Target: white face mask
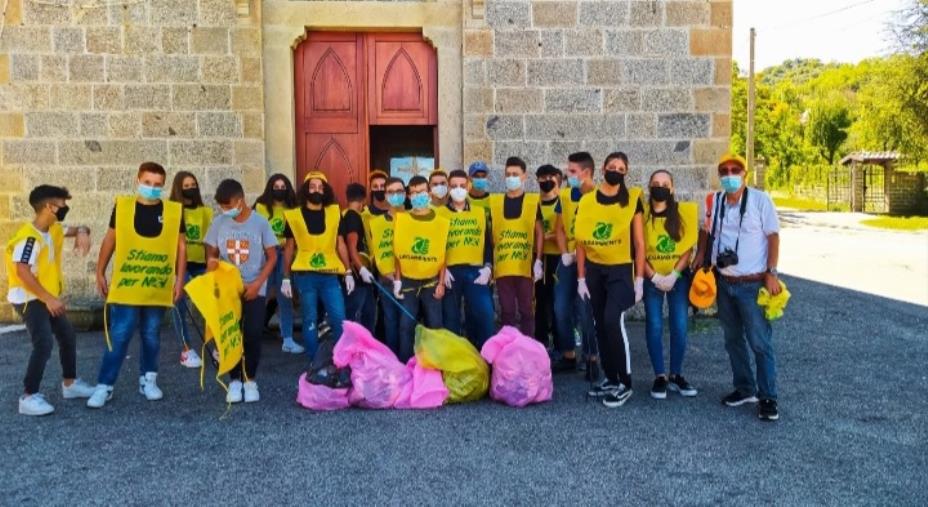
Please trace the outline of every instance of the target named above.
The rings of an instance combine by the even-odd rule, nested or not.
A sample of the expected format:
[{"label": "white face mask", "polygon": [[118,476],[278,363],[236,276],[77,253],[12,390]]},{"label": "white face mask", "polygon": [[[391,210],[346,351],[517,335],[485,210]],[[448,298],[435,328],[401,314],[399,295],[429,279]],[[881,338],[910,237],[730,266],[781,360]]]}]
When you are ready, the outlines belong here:
[{"label": "white face mask", "polygon": [[431,192],[436,198],[441,199],[445,197],[448,193],[448,187],[445,185],[436,185],[431,188]]},{"label": "white face mask", "polygon": [[465,201],[468,195],[468,190],[461,187],[457,187],[450,190],[450,195],[452,200],[459,203]]}]

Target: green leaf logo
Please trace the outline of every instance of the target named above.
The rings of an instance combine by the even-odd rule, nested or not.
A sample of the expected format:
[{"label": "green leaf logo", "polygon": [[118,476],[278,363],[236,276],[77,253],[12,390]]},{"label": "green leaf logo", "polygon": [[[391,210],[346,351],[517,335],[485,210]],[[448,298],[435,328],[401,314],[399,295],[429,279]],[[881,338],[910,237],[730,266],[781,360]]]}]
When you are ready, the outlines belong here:
[{"label": "green leaf logo", "polygon": [[661,234],[658,238],[656,246],[656,250],[660,253],[671,253],[675,251],[676,247],[676,243],[670,236],[665,234]]},{"label": "green leaf logo", "polygon": [[593,237],[595,240],[602,241],[606,240],[610,238],[612,234],[612,224],[605,222],[598,222],[594,228],[593,233]]},{"label": "green leaf logo", "polygon": [[325,257],[323,253],[314,253],[311,258],[310,263],[311,268],[321,268],[325,267],[326,263]]},{"label": "green leaf logo", "polygon": [[197,224],[186,224],[186,235],[187,239],[192,240],[201,240],[201,227]]},{"label": "green leaf logo", "polygon": [[429,251],[429,239],[422,237],[415,237],[412,247],[412,252],[417,255],[427,255]]},{"label": "green leaf logo", "polygon": [[270,220],[270,224],[273,231],[278,236],[283,234],[285,229],[285,220],[279,217],[275,217]]}]

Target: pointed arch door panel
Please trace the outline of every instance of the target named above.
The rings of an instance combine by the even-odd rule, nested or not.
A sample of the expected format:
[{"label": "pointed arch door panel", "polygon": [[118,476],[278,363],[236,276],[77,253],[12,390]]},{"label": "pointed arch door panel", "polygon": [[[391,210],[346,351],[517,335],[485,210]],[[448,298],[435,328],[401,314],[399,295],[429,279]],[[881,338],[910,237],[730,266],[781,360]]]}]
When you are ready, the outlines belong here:
[{"label": "pointed arch door panel", "polygon": [[369,124],[374,125],[437,125],[437,62],[435,50],[418,34],[398,34],[368,34],[368,82]]}]

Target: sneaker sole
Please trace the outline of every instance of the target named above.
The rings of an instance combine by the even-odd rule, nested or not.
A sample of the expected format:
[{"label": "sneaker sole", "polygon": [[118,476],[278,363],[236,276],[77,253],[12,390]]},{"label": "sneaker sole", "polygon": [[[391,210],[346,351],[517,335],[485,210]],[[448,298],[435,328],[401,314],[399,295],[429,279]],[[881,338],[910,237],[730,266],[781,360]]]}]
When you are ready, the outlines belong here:
[{"label": "sneaker sole", "polygon": [[87,407],[93,409],[98,409],[103,408],[104,405],[113,399],[113,396],[111,392],[106,399],[103,404],[99,405],[93,405],[89,403],[86,404]]},{"label": "sneaker sole", "polygon": [[149,401],[157,401],[162,399],[163,397],[163,393],[159,396],[155,397],[150,397],[147,395],[145,393],[141,388],[138,393],[143,396]]},{"label": "sneaker sole", "polygon": [[633,394],[633,391],[629,390],[624,392],[622,396],[616,401],[608,401],[604,399],[602,403],[608,408],[617,408],[623,406]]},{"label": "sneaker sole", "polygon": [[87,399],[91,397],[92,393],[87,395],[73,394],[67,394],[64,392],[62,392],[62,398],[65,399]]},{"label": "sneaker sole", "polygon": [[604,397],[610,394],[616,390],[609,390],[597,391],[591,390],[587,392],[588,397],[600,398]]},{"label": "sneaker sole", "polygon": [[201,366],[201,364],[193,364],[181,362],[180,364],[184,367],[186,368],[193,369],[200,368]]},{"label": "sneaker sole", "polygon": [[20,410],[17,412],[21,415],[35,417],[39,417],[46,416],[51,414],[55,412],[54,407],[52,410],[45,412],[31,412]]},{"label": "sneaker sole", "polygon": [[776,421],[780,418],[778,414],[774,415],[764,415],[758,414],[759,419],[765,421],[769,421],[771,422]]},{"label": "sneaker sole", "polygon": [[750,403],[758,403],[758,399],[755,397],[750,397],[734,402],[725,401],[723,404],[729,407],[735,407]]},{"label": "sneaker sole", "polygon": [[667,397],[667,393],[665,392],[657,392],[651,391],[650,394],[653,399],[662,400],[666,399]]},{"label": "sneaker sole", "polygon": [[685,391],[680,389],[679,387],[672,384],[668,384],[668,390],[679,393],[681,396],[688,397],[694,397],[698,394],[698,390],[687,390]]}]

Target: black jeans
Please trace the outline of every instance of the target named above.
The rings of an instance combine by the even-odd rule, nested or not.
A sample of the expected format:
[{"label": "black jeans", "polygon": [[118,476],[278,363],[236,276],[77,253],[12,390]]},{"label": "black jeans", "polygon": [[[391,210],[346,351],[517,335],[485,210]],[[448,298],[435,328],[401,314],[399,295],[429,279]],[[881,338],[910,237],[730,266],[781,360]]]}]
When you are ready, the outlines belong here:
[{"label": "black jeans", "polygon": [[545,254],[543,258],[544,268],[544,275],[543,279],[535,283],[535,338],[547,347],[551,341],[550,337],[556,337],[553,341],[557,345],[556,332],[556,325],[554,307],[554,291],[556,280],[555,276],[560,258],[560,254]]},{"label": "black jeans", "polygon": [[21,315],[33,345],[24,380],[24,389],[26,394],[34,394],[39,392],[40,384],[43,377],[46,364],[50,357],[53,344],[53,334],[59,345],[59,353],[62,370],[62,377],[66,379],[76,379],[76,343],[74,330],[66,315],[52,317],[44,303],[38,300],[34,300],[24,304],[14,305],[15,310]]},{"label": "black jeans", "polygon": [[635,300],[631,264],[611,265],[601,265],[587,261],[585,273],[592,308],[601,363],[607,379],[612,382],[620,382],[630,389],[632,385],[629,344],[624,322],[624,312],[634,304]]},{"label": "black jeans", "polygon": [[[437,279],[415,280],[403,277],[402,282],[402,291],[403,299],[398,300],[406,310],[423,322],[426,327],[436,329],[443,327],[442,310],[442,300],[434,298],[437,285]],[[398,359],[405,364],[414,354],[415,329],[418,322],[412,319],[404,312],[399,313],[399,350]]]},{"label": "black jeans", "polygon": [[243,360],[230,371],[230,377],[234,380],[242,380],[242,362],[244,362],[246,380],[253,380],[256,376],[257,370],[261,355],[261,343],[263,335],[266,306],[266,296],[260,296],[250,301],[242,300],[242,323],[244,355]]}]

